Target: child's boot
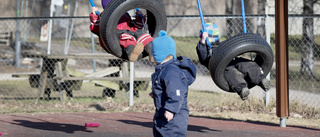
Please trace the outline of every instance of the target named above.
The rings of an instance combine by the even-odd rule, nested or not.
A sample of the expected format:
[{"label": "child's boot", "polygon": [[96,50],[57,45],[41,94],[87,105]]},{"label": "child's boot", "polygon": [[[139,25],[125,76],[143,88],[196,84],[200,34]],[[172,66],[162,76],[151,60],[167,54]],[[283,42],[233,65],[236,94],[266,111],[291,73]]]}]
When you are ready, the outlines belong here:
[{"label": "child's boot", "polygon": [[137,45],[133,46],[134,45],[129,45],[128,48],[127,46],[125,50],[128,56],[129,60],[129,61],[134,62],[139,58],[143,57],[142,56],[142,54],[141,54],[144,48],[144,45],[141,43],[137,43]]},{"label": "child's boot", "polygon": [[243,100],[249,99],[248,98],[248,97],[250,93],[249,89],[246,87],[244,87],[239,94],[240,98]]},{"label": "child's boot", "polygon": [[145,52],[149,55],[149,58],[151,62],[155,62],[154,61],[152,54],[152,40],[153,42],[154,38],[152,38],[150,34],[145,32],[144,30],[136,30],[134,35],[135,37],[136,39],[137,37],[137,43],[141,43],[145,46],[144,48]]},{"label": "child's boot", "polygon": [[259,83],[259,86],[265,91],[266,91],[270,90],[271,86],[271,81],[265,78]]}]

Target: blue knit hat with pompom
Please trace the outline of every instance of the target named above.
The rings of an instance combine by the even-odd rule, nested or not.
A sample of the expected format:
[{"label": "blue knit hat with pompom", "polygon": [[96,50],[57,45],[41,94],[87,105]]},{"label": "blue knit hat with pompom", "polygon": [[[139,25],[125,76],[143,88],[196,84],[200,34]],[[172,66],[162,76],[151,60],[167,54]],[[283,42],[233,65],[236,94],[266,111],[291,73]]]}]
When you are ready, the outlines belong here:
[{"label": "blue knit hat with pompom", "polygon": [[152,51],[152,52],[155,62],[160,63],[164,60],[167,56],[172,55],[175,60],[176,58],[176,44],[174,40],[169,36],[167,36],[167,32],[163,30],[162,29],[159,33],[159,36],[153,40]]}]

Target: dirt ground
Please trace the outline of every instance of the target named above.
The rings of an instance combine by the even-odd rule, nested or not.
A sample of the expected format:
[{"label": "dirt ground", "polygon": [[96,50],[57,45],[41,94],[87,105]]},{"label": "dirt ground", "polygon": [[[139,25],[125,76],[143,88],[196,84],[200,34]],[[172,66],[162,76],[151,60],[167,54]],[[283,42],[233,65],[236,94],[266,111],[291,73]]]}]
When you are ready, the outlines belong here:
[{"label": "dirt ground", "polygon": [[[42,136],[47,137],[54,137],[58,136],[71,137],[80,137],[84,136],[99,137],[126,137],[130,136],[135,137],[148,137],[153,136],[152,131],[152,121],[153,113],[125,112],[103,113],[81,112],[83,113],[49,113],[33,114],[29,113],[25,114],[1,114],[0,121],[0,131],[3,137],[38,137]],[[192,137],[196,136],[201,137],[213,136],[218,137],[233,137],[242,136],[263,137],[302,137],[320,136],[320,129],[295,126],[280,127],[279,125],[260,122],[246,122],[234,120],[224,120],[206,117],[200,117],[190,116],[188,126],[187,136]],[[99,123],[100,127],[85,127],[85,123]]]}]

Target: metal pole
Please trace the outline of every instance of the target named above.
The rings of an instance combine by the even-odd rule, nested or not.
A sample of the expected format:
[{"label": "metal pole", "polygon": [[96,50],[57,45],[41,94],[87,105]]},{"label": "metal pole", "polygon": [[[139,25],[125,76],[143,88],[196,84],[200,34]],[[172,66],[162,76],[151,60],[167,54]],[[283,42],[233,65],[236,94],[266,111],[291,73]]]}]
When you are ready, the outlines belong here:
[{"label": "metal pole", "polygon": [[286,127],[286,117],[282,118],[280,118],[280,127]]},{"label": "metal pole", "polygon": [[130,91],[129,102],[129,106],[133,106],[133,92],[134,84],[133,86],[134,82],[134,62],[130,62],[130,89],[129,93]]},{"label": "metal pole", "polygon": [[200,0],[197,0],[198,8],[201,21],[202,26],[203,30],[205,28],[205,24],[203,14],[201,5]]},{"label": "metal pole", "polygon": [[[15,40],[15,66],[19,68],[20,66],[21,68],[21,62],[20,58],[21,54],[20,56],[21,52],[21,47],[20,34],[21,30],[20,21],[21,20],[17,19],[16,29]],[[17,8],[16,6],[17,10],[17,17],[20,17],[20,0],[17,0],[16,2],[17,6],[16,4]]]},{"label": "metal pole", "polygon": [[[92,49],[92,53],[95,53],[95,46],[93,33],[91,33],[91,43]],[[96,72],[96,61],[97,60],[93,59],[93,71]],[[92,9],[91,6],[87,6],[89,7],[89,13],[90,13]]]},{"label": "metal pole", "polygon": [[244,2],[245,1],[241,0],[241,4],[242,14],[243,28],[244,33],[247,33],[247,29],[246,25],[245,14]]},{"label": "metal pole", "polygon": [[[246,21],[245,12],[244,2],[245,1],[241,0],[241,6],[242,14],[243,28],[244,33],[247,33]],[[250,54],[251,60],[253,60],[253,56],[251,51]]]},{"label": "metal pole", "polygon": [[289,90],[288,83],[288,0],[276,0],[275,3],[275,10],[276,38],[276,92],[276,96],[277,94],[276,100],[277,116],[280,117],[280,121],[281,121],[280,125],[281,127],[285,127],[285,120],[289,115],[289,95],[288,88]]},{"label": "metal pole", "polygon": [[[71,38],[72,36],[72,31],[73,33],[75,19],[72,19],[71,29],[70,30],[69,34],[69,38],[67,46],[67,52],[69,50]],[[76,14],[78,6],[78,1],[76,0],[75,3],[75,8],[73,16],[76,16]]]},{"label": "metal pole", "polygon": [[[267,14],[266,16],[266,40],[269,45],[270,45],[270,18]],[[270,91],[266,91],[265,94],[265,105],[267,108],[270,102]],[[267,78],[269,81],[270,79],[270,73],[268,73]]]},{"label": "metal pole", "polygon": [[[51,48],[51,41],[52,33],[51,35],[52,31],[52,19],[50,19],[49,22],[49,31],[48,38],[49,36],[48,41],[48,45],[47,54],[50,54]],[[53,15],[53,8],[54,10],[53,0],[51,0],[50,9],[50,17],[54,16]]]},{"label": "metal pole", "polygon": [[[69,19],[65,19],[67,20],[67,25],[65,37],[65,41],[64,54],[68,54],[68,45],[67,47],[68,43],[68,39],[69,25]],[[67,15],[70,16],[70,3],[68,3],[68,6]]]},{"label": "metal pole", "polygon": [[[200,0],[197,0],[198,8],[201,21],[203,31],[205,32],[206,31],[205,28],[205,24],[203,14],[201,5]],[[208,47],[211,47],[211,42],[210,44],[209,38],[206,38],[206,42]]]}]

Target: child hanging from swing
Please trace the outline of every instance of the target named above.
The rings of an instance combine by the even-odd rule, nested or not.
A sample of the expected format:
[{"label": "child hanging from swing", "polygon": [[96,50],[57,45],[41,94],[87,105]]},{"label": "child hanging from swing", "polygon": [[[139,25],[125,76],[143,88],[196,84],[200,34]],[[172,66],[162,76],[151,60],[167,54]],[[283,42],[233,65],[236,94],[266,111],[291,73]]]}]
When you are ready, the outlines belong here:
[{"label": "child hanging from swing", "polygon": [[[240,57],[235,57],[228,65],[225,70],[224,76],[230,87],[230,89],[238,94],[242,100],[246,100],[249,96],[250,92],[249,88],[259,85],[263,90],[268,91],[271,86],[271,82],[263,76],[263,72],[260,66],[255,62],[251,60]],[[201,64],[208,68],[209,61],[213,52],[220,44],[219,39],[219,31],[217,25],[213,23],[205,23],[206,31],[202,29],[200,31],[200,40],[198,43],[196,48],[199,60]],[[207,37],[210,42],[211,46],[208,46],[206,41]],[[212,26],[214,27],[207,27]]]},{"label": "child hanging from swing", "polygon": [[[152,42],[154,38],[152,38],[150,34],[145,32],[146,31],[142,30],[145,24],[146,20],[146,19],[141,10],[137,11],[135,16],[135,20],[132,20],[129,14],[125,13],[120,19],[117,25],[117,34],[116,34],[119,39],[121,48],[124,49],[125,52],[129,61],[134,62],[138,59],[142,58],[143,54],[141,54],[145,51],[149,56],[150,61],[153,62],[153,58],[151,50],[152,50]],[[101,46],[106,52],[111,53],[105,47],[99,35],[99,30],[100,16],[96,15],[95,11],[99,11],[97,7],[92,7],[92,13],[90,13],[90,18],[91,22],[90,26],[90,30],[99,37],[99,41]],[[101,0],[102,5],[104,10],[111,0]]]}]

